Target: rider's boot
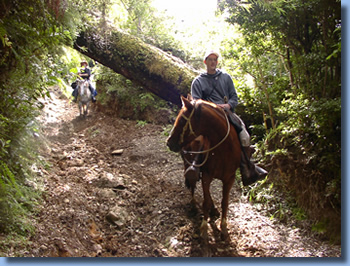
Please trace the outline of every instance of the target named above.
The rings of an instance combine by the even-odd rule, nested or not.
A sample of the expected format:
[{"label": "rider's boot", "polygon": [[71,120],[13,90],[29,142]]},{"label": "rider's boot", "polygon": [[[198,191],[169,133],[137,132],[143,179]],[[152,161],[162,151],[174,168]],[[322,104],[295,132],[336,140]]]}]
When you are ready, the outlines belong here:
[{"label": "rider's boot", "polygon": [[77,101],[77,89],[74,89],[73,93],[72,94],[73,98],[73,102],[76,103]]},{"label": "rider's boot", "polygon": [[268,172],[267,171],[251,162],[250,159],[252,152],[252,148],[250,147],[243,147],[241,155],[242,159],[241,160],[240,170],[241,172],[243,185],[246,186],[250,185],[258,181],[263,179],[267,176]]},{"label": "rider's boot", "polygon": [[91,94],[92,102],[96,102],[96,99],[94,95],[95,95],[95,93],[94,89],[90,84],[89,87]]}]

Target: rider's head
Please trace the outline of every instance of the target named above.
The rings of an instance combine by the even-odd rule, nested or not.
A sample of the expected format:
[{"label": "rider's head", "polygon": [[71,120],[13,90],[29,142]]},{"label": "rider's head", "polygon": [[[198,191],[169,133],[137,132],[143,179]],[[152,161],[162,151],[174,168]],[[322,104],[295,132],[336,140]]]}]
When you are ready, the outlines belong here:
[{"label": "rider's head", "polygon": [[219,53],[215,51],[211,50],[207,52],[204,57],[204,64],[206,65],[207,69],[207,73],[210,74],[215,74],[216,72],[216,68],[218,64]]},{"label": "rider's head", "polygon": [[210,50],[206,52],[203,59],[204,63],[205,63],[205,62],[209,56],[213,55],[217,57],[215,58],[218,59],[220,55],[217,51],[213,50]]},{"label": "rider's head", "polygon": [[86,66],[88,66],[88,63],[86,61],[82,61],[81,63],[81,67]]}]

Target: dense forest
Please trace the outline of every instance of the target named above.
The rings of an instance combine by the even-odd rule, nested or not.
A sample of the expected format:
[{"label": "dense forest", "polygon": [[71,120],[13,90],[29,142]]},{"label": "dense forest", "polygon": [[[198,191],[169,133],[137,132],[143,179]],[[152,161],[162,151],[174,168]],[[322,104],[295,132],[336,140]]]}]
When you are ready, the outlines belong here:
[{"label": "dense forest", "polygon": [[[40,99],[49,97],[48,88],[54,85],[59,85],[68,96],[71,92],[70,84],[75,78],[76,69],[81,59],[85,59],[94,64],[95,78],[98,90],[97,105],[104,110],[117,102],[132,108],[132,114],[119,110],[118,115],[137,120],[152,120],[143,116],[143,111],[148,108],[176,111],[177,105],[165,100],[164,91],[171,87],[172,99],[189,93],[191,79],[203,69],[202,58],[208,44],[221,52],[220,67],[232,76],[241,102],[236,111],[248,125],[260,161],[269,171],[268,181],[243,189],[251,201],[267,206],[276,205],[269,215],[285,221],[291,216],[312,221],[312,229],[331,241],[340,242],[341,224],[341,59],[341,2],[337,0],[278,0],[274,1],[256,0],[239,1],[233,0],[217,0],[216,24],[193,27],[192,31],[179,28],[174,19],[157,10],[152,0],[95,0],[83,2],[76,0],[2,0],[0,10],[0,201],[0,236],[0,240],[13,235],[27,237],[35,232],[28,219],[40,203],[42,195],[33,183],[36,178],[38,165],[49,167],[38,154],[38,144],[35,138],[40,126],[35,119],[43,107]],[[93,56],[87,47],[79,45],[78,40],[85,34],[98,37],[104,48],[101,56]],[[155,83],[141,75],[144,68],[134,65],[151,57],[153,61],[161,57],[166,58],[149,70],[163,86],[156,88]],[[131,63],[125,58],[132,43],[138,43],[138,59]],[[120,71],[114,69],[102,59],[112,58],[122,66]],[[279,204],[278,198],[288,199],[288,206]],[[170,127],[173,120],[169,118],[162,122]],[[196,32],[200,32],[200,38],[191,38]],[[177,78],[173,80],[174,72]]]}]

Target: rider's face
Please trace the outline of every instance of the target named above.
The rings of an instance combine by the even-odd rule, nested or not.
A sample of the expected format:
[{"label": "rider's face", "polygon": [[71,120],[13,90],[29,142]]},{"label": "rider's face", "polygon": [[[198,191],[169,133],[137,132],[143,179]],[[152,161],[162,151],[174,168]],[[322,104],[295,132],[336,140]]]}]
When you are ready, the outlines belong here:
[{"label": "rider's face", "polygon": [[210,74],[212,74],[216,72],[216,68],[218,63],[218,57],[216,55],[212,54],[207,57],[207,59],[203,62],[206,64],[207,68],[207,72]]}]

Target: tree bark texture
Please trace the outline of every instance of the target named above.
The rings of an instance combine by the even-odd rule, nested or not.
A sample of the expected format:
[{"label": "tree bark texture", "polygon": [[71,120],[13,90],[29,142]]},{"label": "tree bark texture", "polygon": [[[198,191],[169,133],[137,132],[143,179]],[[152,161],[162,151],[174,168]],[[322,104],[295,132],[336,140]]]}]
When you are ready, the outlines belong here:
[{"label": "tree bark texture", "polygon": [[167,101],[169,101],[179,106],[181,105],[180,95],[187,95],[190,91],[192,81],[199,73],[179,59],[166,53],[163,51],[151,45],[145,43],[139,39],[117,30],[106,33],[102,33],[90,30],[87,30],[79,35],[74,45],[75,49],[125,77]]}]

